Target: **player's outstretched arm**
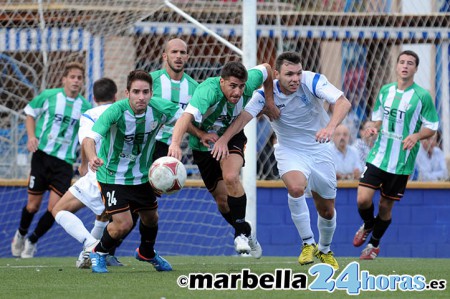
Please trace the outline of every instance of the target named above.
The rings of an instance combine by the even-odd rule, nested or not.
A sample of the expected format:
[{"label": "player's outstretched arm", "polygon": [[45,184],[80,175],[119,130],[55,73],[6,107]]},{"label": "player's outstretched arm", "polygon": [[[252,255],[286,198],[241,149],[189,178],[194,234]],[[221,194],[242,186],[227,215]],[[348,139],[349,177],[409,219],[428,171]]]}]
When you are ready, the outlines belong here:
[{"label": "player's outstretched arm", "polygon": [[95,145],[95,140],[89,137],[85,137],[82,143],[82,146],[89,162],[89,167],[90,167],[92,171],[96,172],[98,168],[102,166],[103,164],[103,160],[98,157],[96,152]]},{"label": "player's outstretched arm", "polygon": [[272,69],[270,65],[266,63],[263,64],[267,71],[268,75],[266,79],[263,84],[265,97],[265,103],[264,114],[265,114],[269,117],[270,121],[277,120],[280,116],[280,112],[279,108],[275,105],[275,103],[273,95],[273,80]]},{"label": "player's outstretched arm", "polygon": [[316,141],[321,143],[325,143],[331,141],[331,139],[337,126],[341,123],[348,113],[351,107],[350,103],[346,97],[342,95],[336,101],[333,108],[333,112],[329,122],[327,126],[316,133]]},{"label": "player's outstretched arm", "polygon": [[171,156],[177,158],[175,159],[181,160],[182,156],[182,152],[180,147],[182,139],[184,135],[187,131],[193,119],[193,115],[189,113],[186,112],[185,111],[177,121],[173,129],[172,142],[168,150],[168,156]]},{"label": "player's outstretched arm", "polygon": [[228,157],[229,154],[228,149],[228,143],[232,137],[242,130],[248,122],[252,120],[253,116],[249,113],[244,110],[239,115],[232,123],[214,145],[211,153],[213,157],[218,161],[222,158]]}]

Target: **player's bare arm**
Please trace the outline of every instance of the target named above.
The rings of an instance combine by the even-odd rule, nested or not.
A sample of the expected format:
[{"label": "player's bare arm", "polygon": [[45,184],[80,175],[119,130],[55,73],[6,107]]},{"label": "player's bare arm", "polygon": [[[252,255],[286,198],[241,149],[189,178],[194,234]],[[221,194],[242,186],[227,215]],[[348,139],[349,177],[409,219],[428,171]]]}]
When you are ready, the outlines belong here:
[{"label": "player's bare arm", "polygon": [[363,133],[365,138],[371,137],[377,135],[381,127],[382,123],[382,121],[376,121],[374,127],[370,127],[365,130],[364,131]]},{"label": "player's bare arm", "polygon": [[27,148],[30,152],[34,153],[38,148],[39,141],[38,140],[35,135],[35,120],[33,116],[27,115],[26,120],[26,128],[28,139],[27,144]]},{"label": "player's bare arm", "polygon": [[403,150],[411,150],[420,140],[428,138],[432,136],[437,132],[428,128],[422,128],[419,132],[410,135],[406,137],[403,141]]},{"label": "player's bare arm", "polygon": [[325,143],[330,142],[336,128],[342,121],[348,113],[351,107],[350,103],[346,97],[342,95],[338,98],[336,102],[333,106],[333,112],[330,120],[327,126],[316,133],[316,141],[321,143]]},{"label": "player's bare arm", "polygon": [[206,132],[198,128],[192,123],[190,123],[187,130],[188,133],[195,136],[199,138],[200,141],[203,145],[208,147],[211,142],[215,143],[218,139],[219,138],[217,134],[212,132]]},{"label": "player's bare arm", "polygon": [[226,158],[229,154],[228,147],[228,143],[234,135],[238,133],[244,128],[246,124],[252,120],[253,116],[249,113],[243,110],[236,119],[232,123],[214,145],[211,153],[213,157],[218,161],[222,158]]},{"label": "player's bare arm", "polygon": [[91,138],[87,137],[83,139],[82,146],[88,160],[89,166],[90,167],[92,171],[96,172],[98,168],[102,166],[103,164],[103,160],[98,157],[96,152],[95,145],[95,140]]},{"label": "player's bare arm", "polygon": [[168,156],[171,156],[176,158],[181,161],[182,155],[181,147],[180,147],[182,139],[184,135],[187,131],[193,119],[193,115],[189,113],[184,112],[181,116],[177,121],[173,129],[172,142],[168,150]]},{"label": "player's bare arm", "polygon": [[270,121],[277,120],[280,116],[280,112],[279,108],[275,105],[273,94],[273,75],[272,69],[270,65],[266,63],[262,64],[266,67],[267,73],[268,75],[266,79],[263,84],[265,95],[265,101],[264,114],[265,114],[269,117]]}]

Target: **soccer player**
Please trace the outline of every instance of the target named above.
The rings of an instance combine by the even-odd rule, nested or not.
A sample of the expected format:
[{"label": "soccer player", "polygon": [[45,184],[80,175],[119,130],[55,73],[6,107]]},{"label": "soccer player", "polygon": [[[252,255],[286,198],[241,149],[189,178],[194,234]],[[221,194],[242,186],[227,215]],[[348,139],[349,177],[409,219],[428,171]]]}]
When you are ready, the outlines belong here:
[{"label": "soccer player", "polygon": [[[300,55],[294,52],[284,52],[277,57],[274,71],[275,77],[273,91],[261,89],[256,92],[244,110],[215,144],[211,154],[217,159],[225,159],[231,154],[230,147],[226,145],[243,129],[246,124],[262,112],[270,92],[274,96],[275,104],[280,110],[280,118],[270,123],[277,137],[277,145],[275,149],[275,156],[280,176],[288,190],[288,205],[291,212],[291,217],[298,231],[303,243],[302,251],[298,259],[299,263],[303,265],[314,263],[314,255],[337,270],[339,266],[330,248],[336,225],[335,199],[336,195],[336,174],[331,149],[328,143],[331,139],[336,128],[345,117],[351,106],[341,91],[331,84],[323,75],[303,70]],[[309,210],[304,196],[311,193],[318,213],[319,242],[317,246],[311,229]],[[323,106],[325,101],[333,107],[333,113],[330,119]]]},{"label": "soccer player", "polygon": [[[415,52],[407,50],[400,53],[397,59],[396,69],[397,81],[386,85],[382,87],[377,97],[372,116],[372,120],[377,123],[374,128],[370,128],[368,133],[378,136],[372,149],[367,157],[365,170],[360,180],[357,193],[357,201],[358,211],[364,223],[355,234],[353,241],[355,247],[362,246],[371,232],[372,234],[368,244],[359,256],[361,260],[374,260],[380,253],[379,243],[391,222],[394,203],[402,198],[406,187],[409,175],[413,172],[420,141],[433,135],[438,127],[438,116],[430,93],[414,82],[414,76],[418,69],[419,57]],[[376,189],[380,189],[380,198],[378,215],[374,217],[373,197]]]},{"label": "soccer player", "polygon": [[[138,213],[140,218],[139,229],[141,237],[141,244],[136,250],[135,255],[136,259],[151,263],[157,271],[172,271],[171,265],[154,250],[158,227],[157,200],[153,190],[148,181],[148,171],[152,163],[152,154],[154,149],[155,137],[160,127],[166,123],[174,123],[183,111],[177,104],[157,98],[152,98],[152,78],[146,71],[136,70],[128,74],[126,94],[128,98],[116,102],[101,115],[83,141],[83,147],[91,169],[95,172],[105,204],[107,214],[112,215],[112,221],[106,227],[99,243],[86,249],[91,252],[92,272],[97,273],[107,273],[106,256],[111,249],[117,246],[122,238],[127,235],[133,226],[133,220],[132,213]],[[102,141],[99,151],[97,153],[95,145]]]},{"label": "soccer player", "polygon": [[[31,167],[28,185],[28,200],[26,206],[23,208],[19,227],[14,236],[11,247],[12,255],[17,257],[28,258],[33,258],[37,250],[37,242],[51,227],[55,220],[51,213],[53,207],[70,186],[73,175],[73,164],[76,158],[76,139],[79,126],[79,120],[82,113],[91,108],[90,103],[81,96],[80,92],[83,86],[85,69],[80,63],[72,62],[65,66],[62,79],[63,88],[49,89],[45,90],[31,101],[25,108],[26,118],[26,128],[28,137],[27,148],[32,154]],[[47,210],[40,219],[33,233],[26,238],[28,231],[34,216],[40,208],[45,190],[49,190],[49,197]]]},{"label": "soccer player", "polygon": [[[66,232],[83,244],[84,248],[90,247],[102,236],[104,229],[109,221],[108,217],[105,217],[104,210],[104,206],[98,186],[95,173],[88,168],[88,164],[82,147],[81,149],[82,162],[79,169],[82,177],[73,185],[69,189],[57,203],[52,210],[52,214],[55,218],[56,222],[62,226]],[[78,133],[80,145],[83,140],[101,114],[116,101],[117,87],[114,81],[108,78],[102,78],[94,82],[93,88],[94,100],[98,106],[83,113],[80,119],[80,127]],[[86,229],[82,222],[74,213],[86,206],[92,210],[97,216],[91,233]],[[89,253],[83,250],[80,254],[76,264],[77,268],[89,268],[90,264]],[[106,257],[107,265],[112,266],[114,265],[123,266],[112,253]],[[98,151],[101,143],[96,145]]]},{"label": "soccer player", "polygon": [[[184,41],[178,38],[174,38],[169,40],[166,44],[162,55],[164,64],[164,68],[150,73],[153,80],[153,96],[171,101],[178,104],[184,110],[189,102],[198,84],[195,80],[185,73],[185,66],[189,57],[187,45]],[[169,146],[172,138],[173,125],[167,124],[162,127],[156,137],[155,151],[153,157],[154,160],[167,155]]]},{"label": "soccer player", "polygon": [[[216,201],[219,210],[224,218],[235,230],[235,236],[234,243],[237,253],[248,253],[257,258],[261,257],[262,251],[255,234],[251,234],[251,226],[245,219],[247,201],[245,192],[239,177],[240,171],[244,164],[244,148],[247,139],[243,131],[237,135],[228,143],[232,155],[217,162],[211,155],[209,143],[215,142],[233,121],[250,99],[253,92],[263,84],[267,90],[272,90],[272,82],[271,67],[267,64],[257,66],[248,71],[240,62],[230,62],[224,65],[220,77],[209,78],[199,85],[185,111],[174,127],[172,143],[169,147],[169,155],[180,160],[182,154],[180,147],[181,140],[189,125],[194,120],[197,127],[203,131],[201,135],[191,136],[189,144],[192,149],[194,161],[198,166],[204,183]],[[277,109],[274,105],[272,101],[268,101],[272,117],[276,117]]]}]

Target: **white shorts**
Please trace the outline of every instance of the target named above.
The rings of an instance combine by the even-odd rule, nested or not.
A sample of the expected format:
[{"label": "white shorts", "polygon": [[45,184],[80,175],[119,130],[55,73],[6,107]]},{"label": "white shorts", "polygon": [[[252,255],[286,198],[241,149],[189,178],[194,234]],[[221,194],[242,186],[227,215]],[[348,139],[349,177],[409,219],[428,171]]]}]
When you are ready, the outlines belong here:
[{"label": "white shorts", "polygon": [[70,192],[87,207],[91,210],[97,215],[101,215],[105,208],[97,182],[95,172],[89,171],[86,175],[77,180],[69,189]]},{"label": "white shorts", "polygon": [[317,193],[322,197],[326,199],[335,199],[337,186],[335,165],[333,161],[332,154],[329,147],[324,147],[323,151],[312,153],[314,154],[304,154],[301,149],[293,149],[277,145],[274,152],[279,172],[280,177],[290,171],[299,171],[303,173],[307,180],[306,196],[311,198],[311,190]]}]

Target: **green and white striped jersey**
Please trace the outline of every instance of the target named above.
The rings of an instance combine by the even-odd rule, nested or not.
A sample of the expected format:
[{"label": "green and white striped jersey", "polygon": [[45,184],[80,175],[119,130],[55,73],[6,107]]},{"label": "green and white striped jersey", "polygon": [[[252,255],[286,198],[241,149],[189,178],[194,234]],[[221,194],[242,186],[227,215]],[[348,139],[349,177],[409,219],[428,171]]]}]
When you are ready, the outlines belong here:
[{"label": "green and white striped jersey", "polygon": [[65,161],[71,165],[76,161],[77,135],[79,127],[79,121],[82,113],[91,108],[91,104],[79,94],[75,99],[67,97],[63,88],[57,88],[55,89],[49,89],[45,90],[31,101],[25,108],[24,112],[35,119],[36,123],[35,135],[39,141],[38,149],[50,155]]},{"label": "green and white striped jersey", "polygon": [[366,161],[387,172],[400,175],[410,175],[413,171],[416,157],[420,146],[418,142],[412,150],[403,150],[403,145],[402,141],[409,135],[419,132],[422,126],[434,130],[438,130],[438,116],[431,96],[429,92],[415,83],[403,91],[397,89],[397,82],[382,86],[376,101],[372,116],[372,121],[382,121],[382,123],[378,137],[373,147],[368,156]]},{"label": "green and white striped jersey", "polygon": [[[244,92],[240,100],[235,104],[228,102],[220,87],[220,77],[213,77],[206,80],[198,86],[190,102],[184,111],[191,114],[195,117],[194,118],[197,127],[206,132],[213,131],[221,136],[243,109],[251,98],[254,91],[258,89],[267,78],[267,70],[262,64],[253,68],[248,71],[248,79],[245,85]],[[193,150],[207,151],[210,149],[204,146],[196,136],[190,135],[189,144]]]},{"label": "green and white striped jersey", "polygon": [[152,98],[146,112],[140,115],[135,115],[129,104],[129,99],[123,99],[111,105],[98,119],[87,136],[95,140],[96,143],[102,141],[98,156],[104,161],[104,165],[97,170],[97,180],[102,183],[124,185],[133,185],[142,184],[148,182],[148,172],[152,162],[152,158],[156,134],[162,125],[167,123],[172,124],[180,117],[183,110],[177,105],[171,102],[157,98]]},{"label": "green and white striped jersey", "polygon": [[[172,80],[165,69],[161,69],[150,73],[153,80],[153,97],[165,99],[177,104],[184,110],[189,102],[198,84],[195,80],[185,73],[183,75],[181,81]],[[164,125],[159,131],[156,137],[157,140],[170,145],[171,143],[173,131],[173,125]]]}]

